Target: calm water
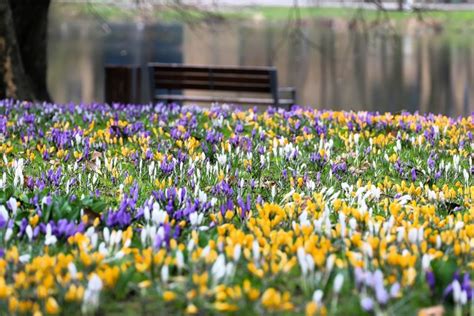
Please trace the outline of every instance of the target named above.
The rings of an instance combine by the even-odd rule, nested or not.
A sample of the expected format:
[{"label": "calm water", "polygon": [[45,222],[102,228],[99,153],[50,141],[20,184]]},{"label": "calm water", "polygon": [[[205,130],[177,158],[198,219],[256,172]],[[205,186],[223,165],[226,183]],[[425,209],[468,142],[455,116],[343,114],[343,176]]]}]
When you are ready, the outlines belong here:
[{"label": "calm water", "polygon": [[[90,20],[67,20],[60,16],[55,16],[53,11],[49,33],[48,60],[49,64],[48,81],[50,92],[55,102],[86,102],[103,101],[103,68],[105,64],[131,63],[145,65],[148,61],[171,62],[198,64],[257,66],[270,65],[277,66],[280,86],[293,86],[297,88],[298,104],[330,109],[386,111],[398,111],[402,110],[441,113],[453,116],[469,114],[474,111],[474,35],[468,35],[449,39],[445,36],[408,34],[400,35],[383,35],[376,32],[350,32],[336,23],[321,20],[305,21],[299,32],[289,32],[287,25],[260,21],[231,24],[222,22],[196,26],[177,24],[150,24],[128,21],[121,23],[103,24],[97,17]],[[148,101],[148,90],[142,92],[144,102]]]}]

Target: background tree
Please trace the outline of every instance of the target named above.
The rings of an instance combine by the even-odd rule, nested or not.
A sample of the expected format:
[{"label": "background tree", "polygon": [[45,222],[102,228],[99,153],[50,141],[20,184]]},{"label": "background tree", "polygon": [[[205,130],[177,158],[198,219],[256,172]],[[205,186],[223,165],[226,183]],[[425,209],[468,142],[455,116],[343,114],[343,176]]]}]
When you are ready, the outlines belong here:
[{"label": "background tree", "polygon": [[[51,0],[0,0],[0,99],[7,98],[12,98],[24,100],[32,100],[51,101],[47,88],[47,39],[48,13]],[[195,6],[184,5],[180,0],[166,0],[159,3],[164,7],[177,13],[183,21],[192,20],[189,16],[189,8],[207,15],[214,16],[212,12],[200,9]],[[139,8],[147,4],[147,0],[134,0],[135,5]]]},{"label": "background tree", "polygon": [[13,98],[25,100],[50,100],[46,83],[46,61],[48,12],[50,3],[50,0],[0,0],[0,98]]}]

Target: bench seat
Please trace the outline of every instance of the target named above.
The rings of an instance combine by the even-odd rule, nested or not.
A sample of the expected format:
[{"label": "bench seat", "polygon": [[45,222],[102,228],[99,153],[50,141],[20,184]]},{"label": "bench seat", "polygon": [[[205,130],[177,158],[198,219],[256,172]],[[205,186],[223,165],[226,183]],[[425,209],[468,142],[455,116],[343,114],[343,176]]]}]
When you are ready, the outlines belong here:
[{"label": "bench seat", "polygon": [[[278,107],[282,106],[288,108],[295,103],[295,89],[291,87],[278,88],[277,71],[275,67],[248,67],[226,66],[210,66],[156,63],[149,63],[150,89],[153,101],[178,102],[194,102],[207,103],[218,102],[231,104],[260,105],[270,105]],[[220,91],[225,92],[236,92],[262,95],[262,97],[243,97],[219,96],[215,93]],[[203,96],[181,95],[183,90],[193,90],[210,91],[209,95]],[[281,98],[284,92],[287,97]],[[174,90],[179,92],[173,94]]]}]

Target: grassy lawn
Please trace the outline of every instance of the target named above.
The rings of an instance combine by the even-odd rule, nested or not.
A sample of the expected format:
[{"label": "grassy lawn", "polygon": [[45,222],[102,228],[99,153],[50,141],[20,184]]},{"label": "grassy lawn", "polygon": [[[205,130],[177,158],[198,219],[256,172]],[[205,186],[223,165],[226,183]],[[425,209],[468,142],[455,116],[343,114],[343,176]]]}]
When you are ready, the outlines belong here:
[{"label": "grassy lawn", "polygon": [[[370,20],[378,19],[382,15],[386,15],[390,18],[396,20],[403,20],[417,15],[411,11],[389,11],[383,12],[375,10],[347,8],[334,8],[312,7],[303,7],[298,9],[302,18],[320,18],[324,17],[333,18],[353,18],[354,16],[361,15]],[[263,15],[266,19],[279,20],[287,18],[290,11],[295,8],[275,7],[267,6],[269,7],[253,7],[248,9],[241,14],[244,16],[251,16],[257,14]],[[474,22],[474,11],[425,11],[421,15],[442,20],[461,20],[465,22]]]},{"label": "grassy lawn", "polygon": [[223,14],[241,18],[253,18],[257,17],[272,21],[282,21],[299,16],[301,19],[338,19],[349,20],[353,19],[364,20],[370,23],[379,22],[388,19],[394,22],[397,27],[403,27],[409,19],[419,19],[432,24],[437,24],[443,27],[443,29],[451,33],[462,30],[472,30],[474,27],[474,11],[434,11],[436,10],[418,12],[408,11],[386,11],[362,9],[344,8],[324,8],[320,7],[302,8],[295,10],[294,8],[274,7],[256,7],[235,13],[229,12]]},{"label": "grassy lawn", "polygon": [[439,26],[445,31],[454,34],[460,31],[468,32],[474,28],[474,11],[425,11],[418,13],[411,11],[402,12],[396,11],[382,11],[362,9],[342,8],[302,7],[298,9],[283,7],[262,6],[235,8],[227,8],[214,12],[208,12],[191,9],[178,10],[174,8],[167,8],[161,9],[156,7],[152,10],[127,9],[116,6],[91,4],[84,5],[68,4],[55,4],[52,9],[71,17],[95,17],[108,22],[134,20],[141,17],[145,17],[151,20],[199,22],[208,21],[237,20],[262,20],[272,22],[284,22],[290,19],[324,19],[363,20],[369,23],[376,23],[388,20],[395,22],[395,26],[403,28],[408,20],[417,18],[431,25]]}]

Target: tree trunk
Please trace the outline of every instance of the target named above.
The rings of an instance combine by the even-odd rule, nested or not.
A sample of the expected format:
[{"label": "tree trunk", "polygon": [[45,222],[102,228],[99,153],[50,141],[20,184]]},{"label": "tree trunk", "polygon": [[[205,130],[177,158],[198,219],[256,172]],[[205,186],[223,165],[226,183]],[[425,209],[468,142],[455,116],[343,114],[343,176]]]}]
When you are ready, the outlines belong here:
[{"label": "tree trunk", "polygon": [[46,81],[47,25],[50,0],[0,0],[0,98],[12,98],[24,100],[40,100],[49,101],[50,99],[47,89]]},{"label": "tree trunk", "polygon": [[404,10],[403,3],[404,5],[404,0],[397,0],[398,7],[398,11],[402,11]]}]

